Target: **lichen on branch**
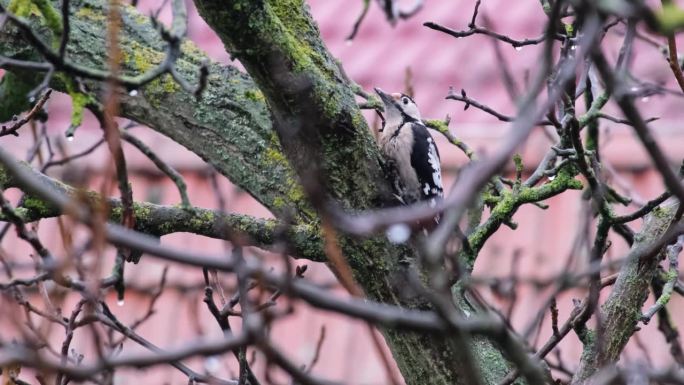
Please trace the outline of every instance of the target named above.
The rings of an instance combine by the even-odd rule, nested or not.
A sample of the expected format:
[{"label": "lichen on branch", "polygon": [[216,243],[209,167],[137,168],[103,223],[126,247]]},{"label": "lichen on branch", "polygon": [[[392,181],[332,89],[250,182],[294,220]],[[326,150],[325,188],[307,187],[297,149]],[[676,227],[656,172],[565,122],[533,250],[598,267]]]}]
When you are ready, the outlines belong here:
[{"label": "lichen on branch", "polygon": [[[265,219],[241,214],[225,213],[220,211],[196,207],[185,208],[180,206],[161,205],[145,202],[136,202],[133,207],[136,219],[135,230],[148,234],[158,236],[184,232],[212,238],[228,240],[240,239],[244,245],[254,246],[269,251],[286,252],[296,258],[302,258],[318,262],[325,261],[320,233],[316,227],[305,225],[289,225],[274,219]],[[29,165],[23,165],[27,170],[47,186],[74,199],[83,201],[92,207],[106,210],[109,221],[120,224],[123,206],[120,199],[112,198],[105,199],[96,192],[79,190],[33,170]],[[65,214],[55,206],[35,196],[28,195],[23,199],[23,204],[14,210],[24,222],[33,222],[42,219],[55,217]],[[11,188],[24,188],[0,165],[0,190]],[[0,214],[0,221],[7,221],[5,217]]]},{"label": "lichen on branch", "polygon": [[[249,77],[234,67],[213,62],[190,41],[184,41],[181,45],[182,56],[176,62],[175,70],[186,79],[196,81],[204,64],[210,69],[202,99],[183,90],[167,75],[155,80],[138,90],[121,90],[121,115],[151,128],[167,136],[197,154],[234,183],[249,193],[276,215],[288,214],[295,215],[295,219],[310,220],[304,213],[312,214],[309,205],[300,192],[299,182],[285,157],[281,155],[282,149],[275,135],[262,92]],[[106,69],[106,44],[101,28],[106,16],[105,2],[97,0],[71,0],[71,33],[66,58],[89,68]],[[123,75],[136,76],[158,64],[164,57],[165,43],[148,18],[129,5],[122,8],[123,23],[121,41]],[[0,33],[0,54],[7,57],[34,60],[40,60],[40,56],[15,29],[5,28]],[[0,100],[0,110],[8,119],[28,108],[21,94]],[[60,91],[80,96],[64,79],[67,75],[54,76],[51,86]],[[16,72],[24,84],[37,85],[43,77],[38,73]],[[84,81],[94,98],[105,88],[105,81]],[[39,18],[28,18],[35,31],[47,33]],[[80,123],[80,112],[73,121]],[[79,102],[76,107],[88,104]]]}]

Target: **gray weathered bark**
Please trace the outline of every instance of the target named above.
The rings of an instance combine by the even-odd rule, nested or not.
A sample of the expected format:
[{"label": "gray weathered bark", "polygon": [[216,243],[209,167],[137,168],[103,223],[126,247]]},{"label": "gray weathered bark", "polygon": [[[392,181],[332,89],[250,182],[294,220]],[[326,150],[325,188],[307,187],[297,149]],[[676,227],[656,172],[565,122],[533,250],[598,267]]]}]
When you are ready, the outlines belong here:
[{"label": "gray weathered bark", "polygon": [[591,376],[601,369],[617,363],[623,350],[634,333],[642,316],[642,308],[649,294],[649,287],[659,264],[662,259],[663,248],[653,250],[650,256],[645,252],[651,249],[652,244],[665,235],[680,205],[676,199],[672,198],[658,207],[645,218],[643,226],[635,236],[635,240],[609,296],[600,308],[599,317],[601,321],[601,336],[593,331],[585,343],[584,352],[578,368],[573,377],[572,385],[591,384]]}]

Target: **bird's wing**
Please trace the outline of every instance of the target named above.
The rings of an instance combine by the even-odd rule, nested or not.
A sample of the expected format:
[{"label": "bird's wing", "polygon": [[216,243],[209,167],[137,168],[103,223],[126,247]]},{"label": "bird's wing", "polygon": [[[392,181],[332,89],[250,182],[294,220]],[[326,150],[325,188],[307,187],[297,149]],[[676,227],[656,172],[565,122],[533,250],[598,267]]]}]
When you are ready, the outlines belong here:
[{"label": "bird's wing", "polygon": [[441,174],[440,156],[435,142],[425,126],[419,122],[415,122],[410,125],[413,132],[415,146],[411,153],[411,165],[416,171],[420,186],[420,192],[423,199],[428,199],[441,198],[443,195],[443,188]]}]

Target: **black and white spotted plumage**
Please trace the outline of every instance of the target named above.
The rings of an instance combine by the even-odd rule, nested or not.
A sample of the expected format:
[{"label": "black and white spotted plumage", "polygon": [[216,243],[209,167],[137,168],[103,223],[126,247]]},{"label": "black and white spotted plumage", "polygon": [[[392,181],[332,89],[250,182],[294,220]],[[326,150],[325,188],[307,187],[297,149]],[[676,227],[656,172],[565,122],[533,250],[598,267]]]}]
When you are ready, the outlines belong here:
[{"label": "black and white spotted plumage", "polygon": [[378,139],[380,147],[385,157],[395,165],[402,189],[399,194],[404,203],[411,203],[417,201],[428,201],[433,204],[443,196],[443,192],[439,152],[434,140],[421,120],[420,114],[414,101],[409,96],[402,94],[388,94],[376,88],[376,91],[385,105],[385,123]]},{"label": "black and white spotted plumage", "polygon": [[441,169],[439,152],[434,140],[425,126],[421,123],[412,123],[411,128],[413,132],[414,142],[411,154],[411,165],[416,173],[420,188],[421,200],[434,200],[443,196],[443,189],[441,175]]}]

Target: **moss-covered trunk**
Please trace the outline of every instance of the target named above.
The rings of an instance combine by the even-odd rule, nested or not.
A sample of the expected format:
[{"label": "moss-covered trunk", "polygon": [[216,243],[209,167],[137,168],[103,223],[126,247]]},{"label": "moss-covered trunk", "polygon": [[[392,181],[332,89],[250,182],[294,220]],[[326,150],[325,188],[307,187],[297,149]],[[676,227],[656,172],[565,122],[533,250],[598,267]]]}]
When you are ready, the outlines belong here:
[{"label": "moss-covered trunk", "polygon": [[[202,16],[219,35],[230,53],[241,61],[266,97],[281,144],[292,166],[303,182],[321,182],[327,189],[326,193],[348,209],[363,209],[375,207],[383,201],[382,190],[385,185],[373,140],[355,102],[351,88],[321,40],[319,31],[303,0],[234,1],[227,5],[223,1],[197,0],[196,4]],[[366,295],[378,301],[414,308],[430,308],[428,301],[407,290],[408,274],[416,257],[414,250],[391,245],[383,238],[356,240],[346,238],[343,242],[344,254]],[[384,333],[407,384],[465,384],[463,353],[464,347],[446,339],[385,329]],[[489,383],[497,383],[505,374],[509,367],[498,350],[484,339],[476,339],[472,346],[475,362]],[[472,308],[462,314],[474,313]]]}]

